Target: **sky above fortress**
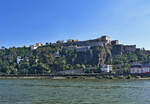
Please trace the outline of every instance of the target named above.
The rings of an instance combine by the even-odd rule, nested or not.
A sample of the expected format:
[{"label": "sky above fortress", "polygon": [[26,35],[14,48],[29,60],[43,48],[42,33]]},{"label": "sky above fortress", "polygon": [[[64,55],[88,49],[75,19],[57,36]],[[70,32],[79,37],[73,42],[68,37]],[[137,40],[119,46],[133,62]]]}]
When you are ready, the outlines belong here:
[{"label": "sky above fortress", "polygon": [[12,47],[13,46],[21,46],[33,44],[37,42],[40,42],[44,43],[49,42],[54,42],[58,40],[76,39],[81,40],[93,39],[101,36],[107,34],[113,39],[120,40],[121,43],[126,44],[132,44],[130,45],[136,44],[139,48],[145,47],[146,49],[150,49],[150,0],[0,0],[0,46]]}]

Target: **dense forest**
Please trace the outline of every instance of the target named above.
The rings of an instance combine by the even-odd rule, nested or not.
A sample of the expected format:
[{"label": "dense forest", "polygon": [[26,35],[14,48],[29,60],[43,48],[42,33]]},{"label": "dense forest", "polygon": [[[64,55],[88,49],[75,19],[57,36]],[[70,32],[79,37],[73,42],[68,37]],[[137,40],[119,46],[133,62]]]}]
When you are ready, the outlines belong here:
[{"label": "dense forest", "polygon": [[[86,73],[90,73],[90,68],[92,69],[94,66],[94,72],[97,73],[101,72],[100,67],[104,64],[108,64],[113,65],[113,69],[121,69],[123,73],[124,72],[127,72],[129,69],[131,64],[136,62],[145,63],[150,63],[150,51],[147,51],[143,49],[132,51],[124,51],[117,49],[117,45],[106,45],[97,47],[95,46],[91,47],[88,51],[84,52],[78,52],[75,50],[68,50],[67,46],[63,46],[65,45],[61,43],[46,43],[46,44],[34,50],[31,49],[31,47],[25,47],[27,46],[22,47],[18,47],[18,48],[14,47],[6,49],[0,49],[0,71],[1,73],[12,74],[45,74],[54,73],[60,71],[76,69],[83,69]],[[17,56],[21,57],[21,60],[18,64],[17,60]]]}]

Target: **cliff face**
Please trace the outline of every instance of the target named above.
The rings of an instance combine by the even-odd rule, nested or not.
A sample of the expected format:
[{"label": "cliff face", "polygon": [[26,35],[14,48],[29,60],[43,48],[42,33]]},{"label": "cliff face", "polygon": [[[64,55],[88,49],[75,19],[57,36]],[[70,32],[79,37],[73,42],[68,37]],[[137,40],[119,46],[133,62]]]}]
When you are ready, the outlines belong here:
[{"label": "cliff face", "polygon": [[112,54],[112,50],[111,46],[103,46],[99,47],[91,47],[91,49],[85,52],[76,52],[74,53],[78,55],[72,59],[74,60],[73,63],[76,64],[82,64],[97,65],[101,65],[107,63],[112,63],[112,58],[113,60]]},{"label": "cliff face", "polygon": [[[131,62],[126,60],[128,60],[127,54],[136,54],[133,56],[136,56],[137,52],[136,45],[127,45],[119,44],[119,42],[120,41],[116,40],[111,41],[109,36],[102,36],[101,38],[93,39],[94,40],[80,41],[73,41],[73,39],[70,43],[70,41],[62,45],[66,46],[64,47],[69,47],[73,48],[72,51],[77,51],[77,57],[74,57],[73,60],[73,64],[90,64],[95,65],[110,64],[114,64],[118,63],[119,64],[125,62]],[[87,46],[90,47],[90,50],[82,51],[82,48],[87,47]],[[80,52],[76,49],[80,48],[81,49]],[[139,59],[138,56],[135,58]],[[138,61],[136,60],[131,60],[134,61]],[[118,58],[119,56],[119,60]],[[71,62],[70,64],[72,64]],[[77,47],[79,48],[76,48]],[[120,58],[121,57],[123,58]]]},{"label": "cliff face", "polygon": [[94,65],[111,64],[115,65],[118,64],[130,64],[136,62],[141,62],[141,60],[144,64],[145,62],[149,63],[150,61],[149,62],[150,58],[150,52],[146,51],[147,50],[143,51],[138,49],[137,50],[135,46],[116,45],[103,45],[105,46],[94,47],[90,47],[92,48],[88,51],[84,52],[79,52],[75,53],[78,55],[74,58],[74,64],[83,64]]}]

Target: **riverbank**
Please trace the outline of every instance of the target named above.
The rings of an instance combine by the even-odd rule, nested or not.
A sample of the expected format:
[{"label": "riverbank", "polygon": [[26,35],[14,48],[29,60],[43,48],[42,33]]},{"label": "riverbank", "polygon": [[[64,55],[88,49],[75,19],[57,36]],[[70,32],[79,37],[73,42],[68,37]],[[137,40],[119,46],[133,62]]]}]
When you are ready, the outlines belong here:
[{"label": "riverbank", "polygon": [[50,77],[48,76],[0,76],[0,79],[50,79]]},{"label": "riverbank", "polygon": [[60,80],[75,79],[86,79],[84,80],[88,79],[86,80],[91,79],[91,80],[102,79],[108,79],[112,80],[119,79],[135,79],[146,80],[150,80],[150,77],[144,76],[137,76],[125,75],[127,76],[120,75],[116,76],[110,75],[106,75],[100,76],[102,75],[96,75],[92,74],[90,75],[4,75],[0,76],[0,79],[47,79],[56,80]]}]

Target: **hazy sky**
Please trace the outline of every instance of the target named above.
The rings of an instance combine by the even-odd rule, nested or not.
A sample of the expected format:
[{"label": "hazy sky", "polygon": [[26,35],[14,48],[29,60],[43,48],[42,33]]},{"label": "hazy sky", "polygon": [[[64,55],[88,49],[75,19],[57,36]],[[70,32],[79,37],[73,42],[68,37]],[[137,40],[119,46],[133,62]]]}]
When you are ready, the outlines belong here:
[{"label": "hazy sky", "polygon": [[128,44],[137,44],[137,46],[141,48],[144,47],[147,49],[150,49],[150,0],[0,0],[0,46],[8,46],[6,47],[15,46],[20,46],[33,44],[37,42],[54,42],[57,40],[64,40],[72,38],[82,40],[91,39],[99,37],[104,34],[108,34],[112,39],[117,39],[121,41],[121,43]]}]

